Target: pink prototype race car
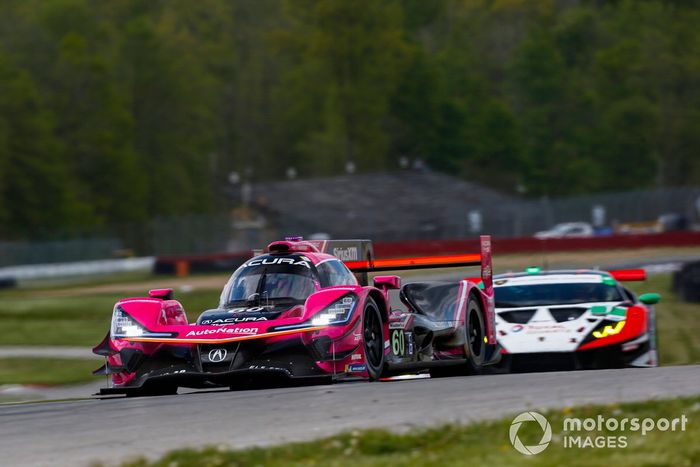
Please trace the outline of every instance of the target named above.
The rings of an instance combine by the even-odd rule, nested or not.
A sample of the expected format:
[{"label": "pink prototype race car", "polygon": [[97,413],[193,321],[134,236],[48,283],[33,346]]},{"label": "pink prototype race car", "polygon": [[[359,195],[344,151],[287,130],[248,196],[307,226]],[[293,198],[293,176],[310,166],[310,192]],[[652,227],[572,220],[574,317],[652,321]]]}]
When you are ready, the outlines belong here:
[{"label": "pink prototype race car", "polygon": [[[236,270],[224,288],[217,308],[203,312],[195,323],[189,323],[182,305],[173,298],[172,289],[151,290],[148,297],[123,299],[116,303],[113,311],[110,332],[92,351],[107,358],[106,364],[94,373],[100,375],[110,375],[110,387],[100,390],[102,394],[151,395],[175,393],[179,387],[201,388],[214,387],[241,388],[285,382],[327,382],[357,379],[375,380],[400,374],[429,371],[433,376],[476,373],[487,365],[497,363],[500,356],[495,333],[495,313],[493,296],[490,236],[481,237],[481,254],[378,260],[372,259],[372,243],[366,240],[304,241],[297,237],[271,243],[265,252],[249,260]],[[399,276],[382,275],[373,277],[373,285],[367,285],[367,273],[412,269],[481,266],[481,278],[444,283],[412,283],[401,286]],[[400,289],[399,295],[406,308],[392,309],[388,295],[391,289]]]}]

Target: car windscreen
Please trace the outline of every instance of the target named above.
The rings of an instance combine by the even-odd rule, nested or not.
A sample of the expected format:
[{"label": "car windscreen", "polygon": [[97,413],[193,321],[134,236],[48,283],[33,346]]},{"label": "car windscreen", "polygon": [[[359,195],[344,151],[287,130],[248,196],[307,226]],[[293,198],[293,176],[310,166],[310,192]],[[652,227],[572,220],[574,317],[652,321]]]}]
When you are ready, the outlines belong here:
[{"label": "car windscreen", "polygon": [[227,286],[228,293],[222,299],[222,306],[240,305],[246,303],[257,305],[263,305],[269,302],[291,301],[300,303],[306,300],[315,290],[314,276],[309,265],[288,263],[276,264],[263,264],[259,260],[256,264],[251,261],[235,272]]},{"label": "car windscreen", "polygon": [[617,286],[600,283],[562,283],[558,284],[533,284],[496,287],[494,291],[495,295],[495,307],[500,308],[507,308],[552,305],[560,305],[595,302],[620,302],[625,300],[622,296]]}]

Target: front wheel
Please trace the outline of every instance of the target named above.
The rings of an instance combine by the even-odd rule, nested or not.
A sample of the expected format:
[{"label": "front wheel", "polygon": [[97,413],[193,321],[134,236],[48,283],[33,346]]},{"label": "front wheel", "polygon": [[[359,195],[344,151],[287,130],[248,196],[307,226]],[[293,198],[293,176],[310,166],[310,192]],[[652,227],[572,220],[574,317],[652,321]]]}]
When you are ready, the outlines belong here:
[{"label": "front wheel", "polygon": [[372,298],[368,298],[365,304],[363,312],[363,336],[366,366],[370,380],[376,380],[380,378],[383,372],[385,363],[384,352],[384,346],[383,327],[381,318],[378,307]]}]

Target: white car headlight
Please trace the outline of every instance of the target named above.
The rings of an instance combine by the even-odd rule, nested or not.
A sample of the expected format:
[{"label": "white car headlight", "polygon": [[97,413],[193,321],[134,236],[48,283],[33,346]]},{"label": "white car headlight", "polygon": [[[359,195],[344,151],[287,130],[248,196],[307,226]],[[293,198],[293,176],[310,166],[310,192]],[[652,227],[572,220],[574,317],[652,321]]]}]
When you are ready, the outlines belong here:
[{"label": "white car headlight", "polygon": [[110,334],[112,338],[135,337],[142,336],[146,330],[118,306],[113,311]]},{"label": "white car headlight", "polygon": [[149,331],[125,312],[121,307],[116,306],[113,312],[110,333],[110,337],[113,339],[135,337],[171,337],[171,333],[155,333]]},{"label": "white car headlight", "polygon": [[330,305],[313,317],[310,323],[314,326],[317,326],[346,323],[349,319],[355,306],[357,301],[357,297],[353,295],[346,295]]}]

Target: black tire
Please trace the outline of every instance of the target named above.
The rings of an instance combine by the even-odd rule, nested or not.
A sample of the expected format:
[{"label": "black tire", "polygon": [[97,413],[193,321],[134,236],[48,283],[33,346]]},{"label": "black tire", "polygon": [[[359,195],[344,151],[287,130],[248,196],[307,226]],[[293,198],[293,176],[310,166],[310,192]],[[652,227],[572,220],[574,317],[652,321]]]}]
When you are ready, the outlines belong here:
[{"label": "black tire", "polygon": [[363,342],[366,359],[366,365],[368,374],[371,381],[379,379],[383,373],[385,364],[384,347],[383,325],[380,313],[378,307],[372,298],[368,298],[365,303],[362,322],[363,330]]},{"label": "black tire", "polygon": [[465,332],[466,338],[464,346],[464,350],[467,361],[465,365],[431,368],[429,372],[432,378],[436,378],[480,374],[483,370],[486,351],[486,343],[484,342],[485,328],[483,317],[483,311],[479,301],[476,297],[470,296],[467,307],[465,322]]},{"label": "black tire", "polygon": [[477,374],[482,371],[484,364],[486,352],[486,343],[483,341],[486,335],[485,331],[484,316],[480,301],[471,295],[467,306],[466,323],[466,335],[465,352],[467,355],[467,369],[470,374]]}]

